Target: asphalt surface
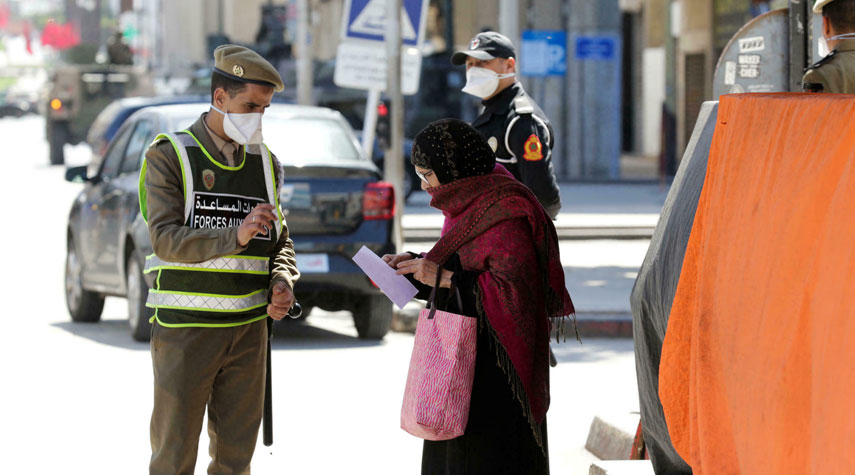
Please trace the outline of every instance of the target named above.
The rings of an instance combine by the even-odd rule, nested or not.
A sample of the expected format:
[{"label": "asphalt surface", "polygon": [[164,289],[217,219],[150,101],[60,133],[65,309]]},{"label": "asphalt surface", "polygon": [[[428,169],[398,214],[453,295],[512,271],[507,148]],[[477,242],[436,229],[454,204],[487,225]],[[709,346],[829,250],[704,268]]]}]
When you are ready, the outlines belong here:
[{"label": "asphalt surface", "polygon": [[[0,119],[0,142],[7,144],[7,159],[0,181],[4,233],[0,233],[6,276],[2,290],[6,316],[0,338],[0,359],[5,377],[0,439],[5,455],[3,473],[53,473],[122,474],[146,473],[149,454],[148,428],[152,399],[152,373],[148,344],[133,342],[127,331],[125,300],[109,297],[100,323],[72,324],[64,304],[65,228],[69,206],[83,185],[65,183],[63,168],[48,166],[42,119],[31,115],[22,119]],[[266,449],[259,440],[253,463],[253,473],[339,474],[419,474],[421,441],[399,430],[399,410],[413,338],[409,333],[390,333],[381,343],[358,340],[349,312],[317,312],[301,323],[278,326],[273,352],[274,446]],[[571,340],[553,347],[560,364],[551,373],[552,403],[549,416],[552,473],[586,473],[594,457],[583,448],[594,415],[638,410],[632,340],[588,338],[583,345]],[[563,241],[562,245],[569,287],[578,306],[616,310],[628,308],[628,288],[643,256],[644,241]],[[208,437],[203,428],[196,473],[206,473]],[[70,164],[84,164],[89,158],[84,146],[67,147]],[[591,211],[609,208],[590,202]]]}]

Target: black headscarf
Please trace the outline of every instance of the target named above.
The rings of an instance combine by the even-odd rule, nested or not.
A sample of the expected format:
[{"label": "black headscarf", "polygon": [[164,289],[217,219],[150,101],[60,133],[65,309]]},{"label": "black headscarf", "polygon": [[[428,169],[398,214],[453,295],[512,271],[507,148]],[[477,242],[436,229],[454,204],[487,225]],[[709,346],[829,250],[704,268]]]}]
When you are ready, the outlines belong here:
[{"label": "black headscarf", "polygon": [[414,140],[411,157],[411,162],[416,166],[427,169],[433,170],[441,184],[447,184],[456,180],[491,173],[495,166],[495,155],[484,137],[476,130],[465,122],[455,119],[443,119],[430,123],[427,127],[417,134]]}]

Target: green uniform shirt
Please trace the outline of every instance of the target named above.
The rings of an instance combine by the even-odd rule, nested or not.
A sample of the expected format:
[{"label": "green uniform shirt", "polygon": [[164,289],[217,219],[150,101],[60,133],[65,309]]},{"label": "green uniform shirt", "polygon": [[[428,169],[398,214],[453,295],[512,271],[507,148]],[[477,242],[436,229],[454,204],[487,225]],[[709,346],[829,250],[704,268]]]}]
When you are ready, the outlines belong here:
[{"label": "green uniform shirt", "polygon": [[830,93],[855,94],[855,38],[841,41],[830,55],[808,68],[803,78],[803,85],[822,84],[822,92]]},{"label": "green uniform shirt", "polygon": [[[147,219],[153,251],[162,259],[175,262],[197,263],[224,256],[238,254],[247,248],[237,244],[237,226],[221,229],[195,229],[185,226],[185,203],[183,191],[183,177],[180,162],[172,145],[167,141],[162,141],[149,149],[146,155],[146,169],[145,180]],[[297,268],[293,243],[289,236],[287,225],[283,222],[282,230],[272,253],[269,289],[278,281],[285,282],[292,290],[300,274]],[[206,130],[203,114],[189,129],[213,158],[225,166],[228,162],[220,153]],[[237,156],[243,155],[243,147],[239,147]]]}]

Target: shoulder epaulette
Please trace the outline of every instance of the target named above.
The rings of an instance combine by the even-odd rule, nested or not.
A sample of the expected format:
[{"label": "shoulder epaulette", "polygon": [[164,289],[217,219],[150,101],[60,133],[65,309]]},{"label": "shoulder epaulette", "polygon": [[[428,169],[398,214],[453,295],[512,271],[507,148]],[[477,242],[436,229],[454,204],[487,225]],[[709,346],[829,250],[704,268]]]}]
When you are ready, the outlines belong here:
[{"label": "shoulder epaulette", "polygon": [[165,141],[169,141],[167,137],[163,135],[159,135],[150,143],[149,148],[155,147],[161,143]]},{"label": "shoulder epaulette", "polygon": [[830,62],[836,55],[838,51],[835,49],[823,58],[811,65],[806,68],[805,71],[806,72],[810,70],[818,68]]},{"label": "shoulder epaulette", "polygon": [[522,95],[514,99],[514,108],[517,114],[534,114],[534,108],[530,100],[527,95]]}]

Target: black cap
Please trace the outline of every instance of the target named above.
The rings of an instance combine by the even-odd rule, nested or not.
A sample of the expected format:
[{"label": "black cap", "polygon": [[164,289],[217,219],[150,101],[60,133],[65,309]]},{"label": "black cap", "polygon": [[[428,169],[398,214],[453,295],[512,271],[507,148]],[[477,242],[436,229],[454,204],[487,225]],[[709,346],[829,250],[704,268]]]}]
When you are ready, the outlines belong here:
[{"label": "black cap", "polygon": [[513,44],[506,36],[496,32],[488,31],[479,33],[470,41],[468,49],[455,52],[451,60],[453,65],[461,65],[465,63],[467,57],[471,57],[482,60],[490,60],[496,58],[508,58],[515,57],[515,52]]}]

